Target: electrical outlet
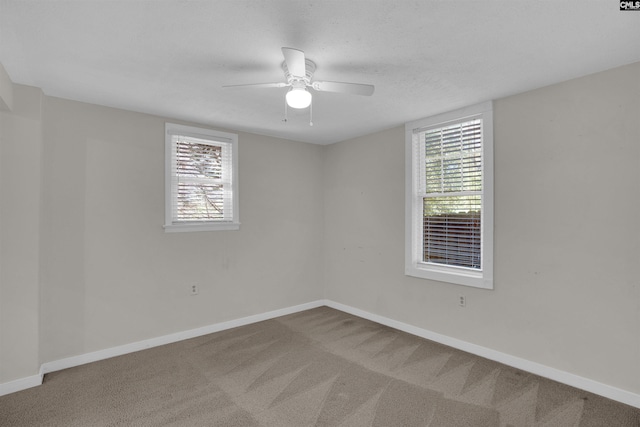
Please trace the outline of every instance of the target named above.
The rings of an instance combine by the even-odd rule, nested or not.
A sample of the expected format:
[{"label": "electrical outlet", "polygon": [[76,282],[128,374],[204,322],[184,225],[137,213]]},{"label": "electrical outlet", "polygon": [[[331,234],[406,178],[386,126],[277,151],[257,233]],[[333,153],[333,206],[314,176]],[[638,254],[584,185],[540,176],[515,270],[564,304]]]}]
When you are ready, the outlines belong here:
[{"label": "electrical outlet", "polygon": [[193,284],[195,285],[191,285],[190,291],[190,295],[198,295],[198,285]]},{"label": "electrical outlet", "polygon": [[459,307],[463,307],[462,308],[466,307],[466,296],[463,295],[459,295],[458,302]]}]

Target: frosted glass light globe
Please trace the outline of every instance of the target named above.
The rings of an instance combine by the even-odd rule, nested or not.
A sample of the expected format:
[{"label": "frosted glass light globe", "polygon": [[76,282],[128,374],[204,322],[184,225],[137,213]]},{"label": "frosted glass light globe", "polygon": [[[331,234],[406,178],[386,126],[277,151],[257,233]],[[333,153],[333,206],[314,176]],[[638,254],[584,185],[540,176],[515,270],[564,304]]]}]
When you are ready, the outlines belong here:
[{"label": "frosted glass light globe", "polygon": [[301,109],[307,108],[311,104],[312,96],[306,89],[300,88],[292,88],[286,95],[286,99],[287,105],[292,108]]}]

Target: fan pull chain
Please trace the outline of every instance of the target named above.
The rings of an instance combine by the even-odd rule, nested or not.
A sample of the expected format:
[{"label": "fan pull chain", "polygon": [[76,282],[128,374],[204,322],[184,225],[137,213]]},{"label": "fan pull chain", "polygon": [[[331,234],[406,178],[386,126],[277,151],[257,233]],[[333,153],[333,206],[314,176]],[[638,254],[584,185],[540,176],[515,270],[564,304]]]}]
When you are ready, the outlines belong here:
[{"label": "fan pull chain", "polygon": [[286,123],[288,122],[287,115],[287,103],[285,98],[284,106],[285,104],[285,108],[284,119],[282,120],[285,124]]},{"label": "fan pull chain", "polygon": [[313,126],[312,115],[313,107],[312,109],[313,104],[313,100],[312,98],[310,105],[310,117],[309,126]]}]

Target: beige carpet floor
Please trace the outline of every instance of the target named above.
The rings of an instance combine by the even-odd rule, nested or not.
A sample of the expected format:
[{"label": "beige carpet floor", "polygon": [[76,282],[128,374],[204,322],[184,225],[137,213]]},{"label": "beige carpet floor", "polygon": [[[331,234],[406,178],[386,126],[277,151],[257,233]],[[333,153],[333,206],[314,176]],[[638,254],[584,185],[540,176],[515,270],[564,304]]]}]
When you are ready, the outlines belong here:
[{"label": "beige carpet floor", "polygon": [[640,427],[640,410],[365,320],[327,307],[307,311],[53,373],[46,375],[42,386],[0,397],[0,425],[5,426],[308,426],[431,426],[555,426],[560,427],[579,426]]}]

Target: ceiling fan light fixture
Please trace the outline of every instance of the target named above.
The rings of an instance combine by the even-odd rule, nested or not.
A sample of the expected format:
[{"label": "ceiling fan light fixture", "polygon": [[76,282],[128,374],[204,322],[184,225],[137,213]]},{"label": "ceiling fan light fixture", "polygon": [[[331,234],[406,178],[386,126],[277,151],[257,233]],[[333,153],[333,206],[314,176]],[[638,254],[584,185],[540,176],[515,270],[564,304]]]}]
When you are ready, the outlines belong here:
[{"label": "ceiling fan light fixture", "polygon": [[293,87],[286,95],[286,101],[288,106],[292,108],[298,109],[302,109],[306,108],[310,105],[312,100],[312,96],[310,92],[303,88],[297,88]]}]

